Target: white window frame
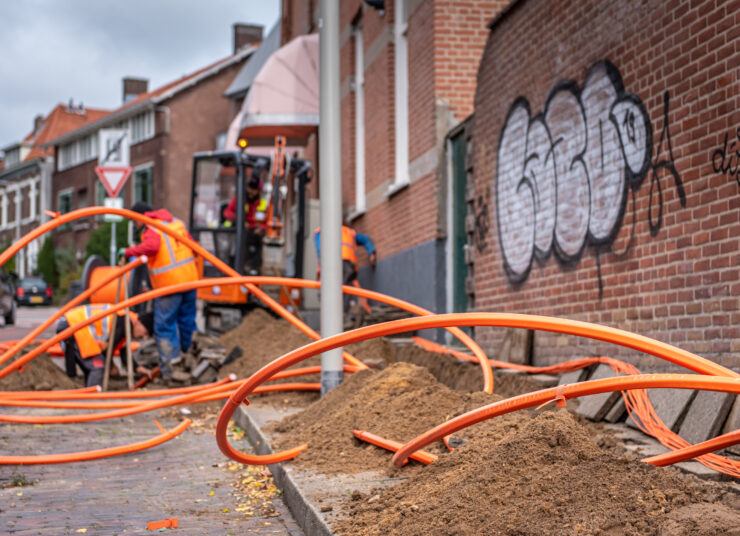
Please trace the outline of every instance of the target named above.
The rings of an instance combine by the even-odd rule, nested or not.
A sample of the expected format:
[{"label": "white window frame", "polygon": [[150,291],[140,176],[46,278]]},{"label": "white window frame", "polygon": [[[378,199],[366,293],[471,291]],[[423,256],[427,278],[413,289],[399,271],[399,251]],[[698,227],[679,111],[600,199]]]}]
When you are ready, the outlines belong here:
[{"label": "white window frame", "polygon": [[394,191],[409,184],[410,180],[409,171],[409,129],[408,125],[409,109],[408,100],[409,96],[408,81],[407,15],[406,10],[406,0],[394,0],[394,70],[395,146],[395,170],[394,183],[392,188]]},{"label": "white window frame", "polygon": [[364,213],[366,209],[365,144],[364,92],[364,58],[363,35],[361,20],[353,28],[353,33],[355,57],[355,76],[354,81],[355,103],[355,214]]}]

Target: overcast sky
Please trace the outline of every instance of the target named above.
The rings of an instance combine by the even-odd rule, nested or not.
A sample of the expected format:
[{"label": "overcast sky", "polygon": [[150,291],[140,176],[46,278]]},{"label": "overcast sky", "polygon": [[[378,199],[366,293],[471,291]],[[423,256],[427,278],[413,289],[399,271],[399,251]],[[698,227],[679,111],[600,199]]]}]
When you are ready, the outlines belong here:
[{"label": "overcast sky", "polygon": [[279,18],[280,0],[0,0],[0,149],[20,140],[31,131],[34,116],[49,113],[57,103],[73,101],[93,108],[115,108],[121,105],[123,76],[149,78],[149,89],[153,89],[230,54],[232,50],[232,24],[238,21],[265,25],[264,36]]}]

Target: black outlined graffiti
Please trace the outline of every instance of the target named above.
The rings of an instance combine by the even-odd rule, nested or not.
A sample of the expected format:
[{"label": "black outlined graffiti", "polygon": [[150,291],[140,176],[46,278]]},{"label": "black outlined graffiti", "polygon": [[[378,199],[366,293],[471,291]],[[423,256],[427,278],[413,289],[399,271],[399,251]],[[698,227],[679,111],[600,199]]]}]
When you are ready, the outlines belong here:
[{"label": "black outlined graffiti", "polygon": [[487,236],[490,226],[489,211],[487,199],[490,197],[490,189],[487,187],[485,195],[478,195],[475,208],[475,221],[474,240],[478,252],[483,252],[487,247]]},{"label": "black outlined graffiti", "polygon": [[[734,177],[740,187],[740,174],[737,173],[740,166],[740,128],[736,129],[736,140],[733,140],[728,148],[728,134],[725,133],[723,145],[712,153],[712,165],[715,173],[727,175],[731,178]],[[735,159],[733,168],[733,158]]]},{"label": "black outlined graffiti", "polygon": [[[510,107],[499,141],[496,175],[495,200],[497,224],[505,271],[513,285],[527,280],[533,261],[544,263],[552,252],[562,265],[575,265],[580,259],[586,246],[592,246],[597,257],[600,290],[602,290],[599,253],[611,246],[620,230],[626,209],[629,191],[636,192],[651,171],[651,200],[655,190],[659,215],[648,214],[651,232],[658,233],[662,220],[662,194],[659,173],[665,169],[673,176],[681,202],[685,206],[683,186],[674,162],[668,122],[668,94],[664,100],[664,122],[654,164],[651,160],[653,149],[652,125],[641,100],[636,96],[626,92],[619,72],[611,62],[601,61],[590,67],[581,89],[573,80],[559,82],[550,90],[543,112],[532,116],[527,98],[518,97]],[[662,159],[664,148],[668,155]]]},{"label": "black outlined graffiti", "polygon": [[[660,139],[656,153],[656,160],[660,158],[664,140],[666,141],[669,158],[655,162],[652,167],[648,209],[648,216],[650,231],[652,236],[656,236],[660,229],[662,221],[663,205],[662,191],[659,178],[659,171],[665,169],[669,171],[673,178],[682,207],[686,207],[686,196],[680,176],[675,166],[675,162],[672,149],[668,119],[669,105],[669,94],[665,91],[664,98],[664,103],[663,126]],[[656,188],[658,193],[658,214],[657,221],[653,221],[653,196],[654,188]]]}]

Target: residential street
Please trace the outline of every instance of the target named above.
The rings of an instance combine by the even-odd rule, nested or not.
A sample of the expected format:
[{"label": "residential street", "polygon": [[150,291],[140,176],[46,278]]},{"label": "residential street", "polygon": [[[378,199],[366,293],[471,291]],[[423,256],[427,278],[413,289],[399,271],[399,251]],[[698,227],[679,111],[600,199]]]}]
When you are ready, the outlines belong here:
[{"label": "residential street", "polygon": [[[209,414],[201,416],[180,436],[164,444],[143,452],[86,462],[50,465],[16,466],[0,466],[0,533],[19,535],[68,535],[85,533],[89,535],[147,534],[146,523],[178,517],[178,534],[265,534],[298,535],[302,534],[279,497],[264,500],[272,506],[255,505],[231,485],[250,477],[254,472],[225,458],[218,449],[213,433],[215,410]],[[0,424],[0,439],[4,455],[18,455],[62,453],[97,449],[139,442],[158,435],[155,418],[167,429],[174,427],[180,419],[160,416],[159,412],[84,424],[42,425]],[[17,326],[0,328],[1,340],[20,337],[52,312],[52,308],[19,308]],[[3,414],[67,414],[71,410],[46,410],[27,408],[3,408]],[[246,441],[234,440],[246,450]]]}]

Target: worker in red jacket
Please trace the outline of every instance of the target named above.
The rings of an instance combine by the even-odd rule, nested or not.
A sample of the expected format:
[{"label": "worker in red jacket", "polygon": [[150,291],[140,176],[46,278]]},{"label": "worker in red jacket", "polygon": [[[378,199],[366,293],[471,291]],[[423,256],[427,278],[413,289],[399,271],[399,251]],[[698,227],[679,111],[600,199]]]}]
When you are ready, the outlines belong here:
[{"label": "worker in red jacket", "polygon": [[[187,352],[191,346],[193,333],[196,329],[196,289],[187,291],[154,298],[154,333],[160,357],[160,370],[165,383],[182,382],[189,380],[189,375],[180,370],[173,370],[172,366],[182,362],[181,352]],[[154,290],[180,283],[195,281],[199,279],[194,253],[187,245],[154,227],[145,225],[137,222],[137,231],[141,231],[141,243],[128,248],[123,252],[126,257],[146,255],[148,259],[149,276]],[[184,237],[191,238],[183,222],[175,218],[165,209],[154,211],[146,202],[137,202],[131,209],[150,218],[158,220],[177,235]]]},{"label": "worker in red jacket", "polygon": [[[246,254],[245,258],[248,275],[257,275],[261,272],[262,260],[262,241],[266,231],[267,221],[267,211],[268,205],[267,200],[261,196],[262,184],[258,175],[252,175],[247,184],[246,193],[246,202],[244,207],[246,232]],[[224,210],[223,215],[226,221],[225,226],[230,227],[236,221],[236,196],[234,196]]]}]

